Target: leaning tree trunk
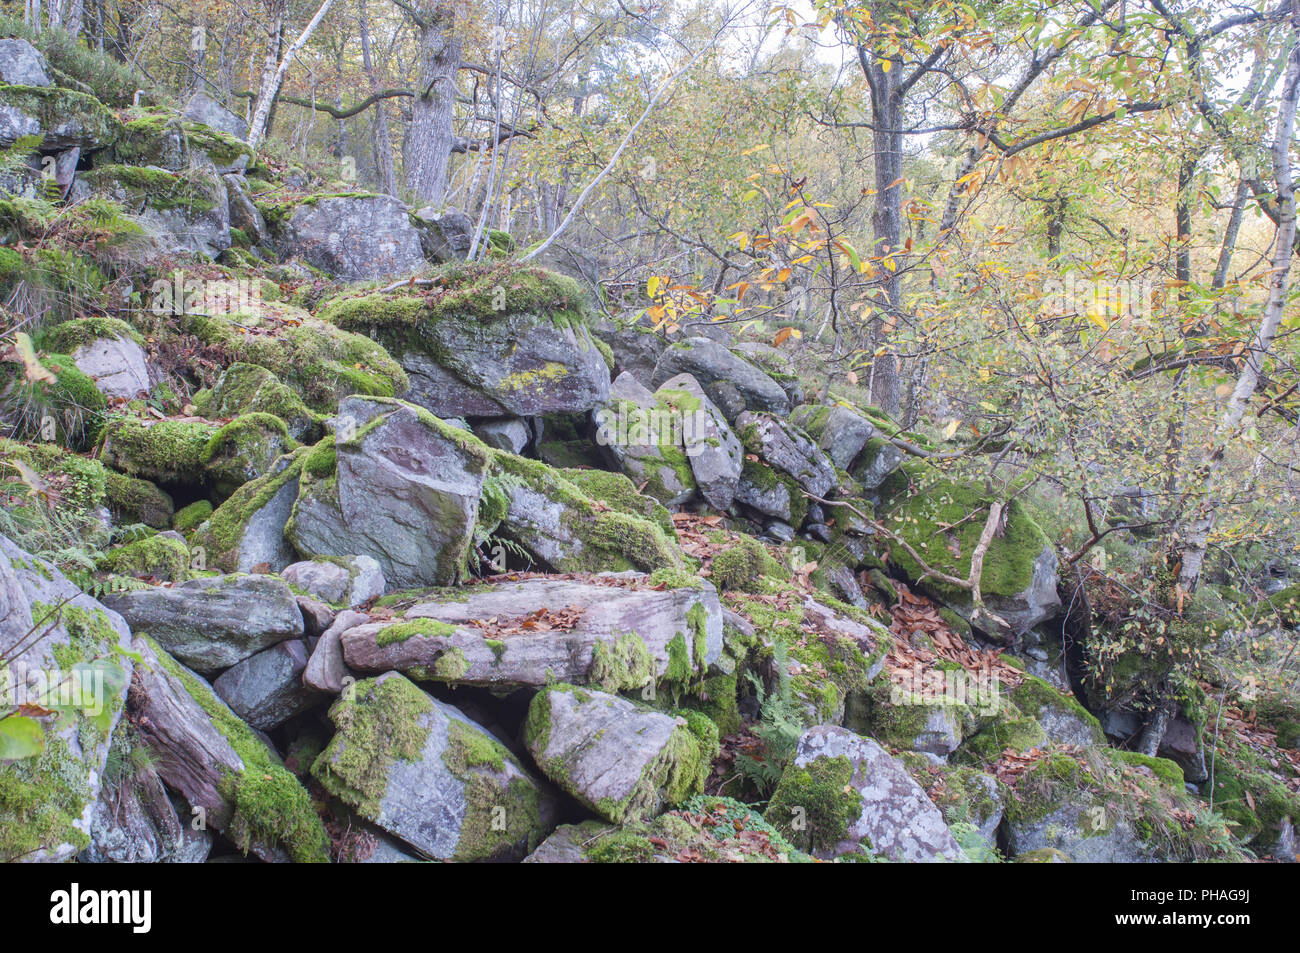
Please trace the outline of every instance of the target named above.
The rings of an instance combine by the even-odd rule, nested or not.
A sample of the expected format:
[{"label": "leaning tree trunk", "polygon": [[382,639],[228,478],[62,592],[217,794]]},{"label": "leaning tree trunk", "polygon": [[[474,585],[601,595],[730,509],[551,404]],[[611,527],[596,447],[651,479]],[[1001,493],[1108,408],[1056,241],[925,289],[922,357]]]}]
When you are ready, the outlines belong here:
[{"label": "leaning tree trunk", "polygon": [[421,68],[419,87],[412,108],[412,118],[404,149],[405,186],[413,197],[424,203],[439,204],[445,200],[448,186],[448,164],[454,140],[453,118],[456,89],[455,79],[461,62],[462,45],[455,33],[455,8],[452,2],[441,2],[423,15],[419,24]]},{"label": "leaning tree trunk", "polygon": [[1277,129],[1272,148],[1277,197],[1278,221],[1269,294],[1254,341],[1243,357],[1242,366],[1225,412],[1215,432],[1212,451],[1204,469],[1204,486],[1202,499],[1193,516],[1180,529],[1182,549],[1179,555],[1177,583],[1182,593],[1191,593],[1197,585],[1217,514],[1217,498],[1228,445],[1239,433],[1245,413],[1258,385],[1264,358],[1275,338],[1286,301],[1296,228],[1296,204],[1290,157],[1290,151],[1300,90],[1300,47],[1298,43],[1290,54],[1277,121]]},{"label": "leaning tree trunk", "polygon": [[[332,0],[323,0],[322,4],[299,36],[284,52],[277,65],[275,65],[277,42],[268,45],[268,52],[264,67],[257,104],[249,129],[248,144],[255,150],[269,127],[272,108],[290,65],[323,19],[332,4]],[[277,0],[273,40],[279,40],[282,35],[283,0]]]}]

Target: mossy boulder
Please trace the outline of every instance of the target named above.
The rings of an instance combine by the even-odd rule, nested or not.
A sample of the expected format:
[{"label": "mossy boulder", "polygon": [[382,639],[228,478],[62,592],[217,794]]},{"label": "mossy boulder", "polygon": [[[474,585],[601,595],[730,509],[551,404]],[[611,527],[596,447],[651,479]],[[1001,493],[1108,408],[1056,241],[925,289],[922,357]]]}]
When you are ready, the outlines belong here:
[{"label": "mossy boulder", "polygon": [[233,358],[233,363],[253,364],[264,368],[299,394],[310,409],[332,414],[343,397],[354,394],[391,397],[408,391],[407,375],[382,346],[364,335],[354,334],[314,318],[292,305],[261,299],[251,302],[223,298],[206,307],[209,313],[184,315],[185,330]]},{"label": "mossy boulder", "polygon": [[682,567],[684,563],[667,511],[652,498],[640,495],[628,477],[603,471],[558,470],[543,463],[494,450],[478,513],[479,534],[501,537],[524,549],[536,565],[559,572],[644,571]]},{"label": "mossy boulder", "polygon": [[150,481],[135,478],[113,471],[105,471],[105,485],[108,505],[115,521],[121,525],[141,523],[156,529],[168,529],[172,524],[174,505],[171,496]]},{"label": "mossy boulder", "polygon": [[187,534],[196,530],[212,516],[214,509],[212,503],[206,500],[199,500],[184,507],[176,512],[172,520],[172,528],[183,534]]},{"label": "mossy boulder", "polygon": [[357,289],[329,301],[318,314],[341,328],[374,336],[402,364],[412,384],[407,399],[443,417],[478,416],[531,416],[550,412],[582,413],[601,405],[609,393],[609,371],[587,328],[587,307],[581,287],[572,279],[534,267],[505,262],[486,265],[454,263],[432,272],[433,288],[403,286],[392,291]]},{"label": "mossy boulder", "polygon": [[107,397],[129,399],[149,391],[150,384],[142,338],[132,327],[119,319],[103,317],[73,319],[55,326],[42,340],[42,347],[70,355],[79,370],[94,381],[96,388]]},{"label": "mossy boulder", "polygon": [[1075,862],[1186,862],[1196,860],[1241,860],[1221,819],[1209,814],[1183,790],[1179,768],[1171,763],[1123,752],[1095,751],[1081,755],[1065,752],[1047,753],[1016,778],[1006,810],[1007,847],[1011,858],[1045,849],[1059,850]]},{"label": "mossy boulder", "polygon": [[333,438],[329,437],[313,448],[302,447],[274,462],[268,472],[240,487],[207,517],[207,529],[196,536],[195,545],[203,547],[208,567],[228,572],[249,572],[261,566],[277,572],[296,560],[298,556],[285,537],[285,528],[291,516],[305,468],[310,463],[324,459],[327,466],[319,471],[325,478],[333,472]]},{"label": "mossy boulder", "polygon": [[238,848],[265,861],[329,862],[329,840],[309,793],[265,741],[224,703],[203,678],[181,665],[148,636],[138,635],[131,646],[143,659],[128,699],[142,749],[148,753],[161,779],[203,817],[210,827],[225,834]]},{"label": "mossy boulder", "polygon": [[658,387],[671,378],[683,373],[689,374],[697,380],[711,399],[732,422],[744,410],[768,412],[784,418],[790,414],[792,405],[784,389],[764,370],[748,359],[730,350],[723,344],[705,336],[688,337],[667,347],[658,358],[652,377],[652,386]]},{"label": "mossy boulder", "polygon": [[189,577],[190,551],[184,540],[174,533],[169,532],[146,537],[111,549],[98,561],[97,567],[101,572],[148,577],[170,582],[181,582]]},{"label": "mossy boulder", "polygon": [[220,424],[199,419],[177,420],[156,420],[118,415],[109,418],[104,429],[104,440],[101,457],[110,466],[126,474],[166,485],[189,484],[203,484],[205,470],[204,456],[209,443],[220,428]]},{"label": "mossy boulder", "polygon": [[465,575],[483,488],[493,452],[467,431],[456,429],[416,405],[390,399],[350,397],[339,406],[340,427],[333,446],[333,472],[303,470],[298,498],[284,535],[303,557],[350,555],[368,555],[379,562],[386,582],[398,588],[451,584]]},{"label": "mossy boulder", "polygon": [[765,812],[767,821],[798,847],[807,847],[814,856],[825,859],[848,856],[864,859],[874,856],[901,862],[961,861],[966,858],[934,804],[898,760],[873,741],[836,726],[815,726],[804,733],[798,740],[794,762],[787,768]]},{"label": "mossy boulder", "polygon": [[623,373],[612,383],[607,403],[592,415],[598,429],[596,440],[630,479],[647,493],[666,505],[685,503],[697,494],[697,485],[690,459],[685,452],[682,409],[669,394],[653,394],[628,373]]},{"label": "mossy boulder", "polygon": [[621,697],[586,688],[560,684],[539,691],[531,702],[524,729],[524,739],[538,767],[557,785],[612,823],[656,815],[664,805],[676,805],[702,789],[718,750],[717,728],[704,716],[678,717],[649,709]]},{"label": "mossy boulder", "polygon": [[[610,692],[654,689],[669,693],[695,688],[722,655],[722,613],[712,586],[700,580],[628,573],[575,579],[541,577],[489,582],[459,588],[408,593],[401,598],[406,607],[400,617],[355,626],[342,634],[343,655],[350,669],[364,674],[396,670],[443,683],[499,688],[538,687],[557,681],[588,686]],[[548,622],[552,611],[564,617]],[[486,628],[475,623],[496,620]]]},{"label": "mossy boulder", "polygon": [[74,147],[88,153],[111,146],[122,134],[122,126],[110,110],[92,95],[64,88],[0,84],[0,115],[4,116],[0,129],[0,148],[11,146],[19,137],[38,135],[42,137],[41,148],[60,151]]},{"label": "mossy boulder", "polygon": [[121,717],[133,666],[128,654],[131,633],[121,617],[80,591],[53,566],[23,551],[0,535],[0,646],[25,645],[5,666],[5,706],[31,705],[38,709],[60,709],[59,717],[39,719],[11,712],[3,733],[5,759],[0,761],[0,861],[66,861],[88,845],[90,810],[97,797],[109,754],[111,736]]},{"label": "mossy boulder", "polygon": [[997,849],[997,832],[1003,817],[1008,793],[1004,785],[993,776],[973,767],[938,763],[920,753],[902,753],[900,759],[909,772],[940,810],[951,831],[959,830],[961,825],[973,830],[989,853]]},{"label": "mossy boulder", "polygon": [[463,861],[518,861],[529,853],[553,830],[556,807],[553,795],[524,769],[514,755],[489,732],[456,709],[429,696],[399,674],[391,673],[356,683],[329,711],[337,733],[312,766],[312,775],[330,792],[365,818],[432,859]]},{"label": "mossy boulder", "polygon": [[803,404],[795,408],[790,417],[791,421],[812,437],[823,451],[827,453],[835,467],[848,471],[875,431],[874,425],[854,408],[842,402],[826,405]]},{"label": "mossy boulder", "polygon": [[266,368],[253,364],[238,362],[229,366],[213,386],[194,395],[193,403],[199,414],[214,419],[225,419],[253,413],[271,414],[280,419],[293,439],[306,442],[319,435],[321,415],[310,410],[298,392],[283,382],[280,377]]},{"label": "mossy boulder", "polygon": [[[929,683],[915,686],[899,684],[885,678],[877,679],[868,691],[853,697],[846,719],[847,726],[862,734],[869,735],[892,748],[923,752],[942,757],[950,755],[974,729],[976,720],[972,706],[958,700],[957,692],[944,691],[944,672],[936,672],[939,690]],[[953,672],[954,677],[962,677],[964,672]]]},{"label": "mossy boulder", "polygon": [[1098,719],[1084,708],[1072,695],[1067,695],[1041,679],[1027,675],[1010,693],[1011,700],[1024,715],[1037,721],[1047,738],[1054,743],[1083,747],[1104,744],[1104,736]]},{"label": "mossy boulder", "polygon": [[193,163],[202,164],[205,157],[219,170],[236,168],[246,163],[253,151],[240,137],[191,118],[186,118],[165,109],[134,110],[124,121],[122,134],[112,151],[117,162],[138,166],[153,166],[176,172],[186,169]]},{"label": "mossy boulder", "polygon": [[880,674],[893,641],[887,629],[865,613],[826,597],[817,599],[790,588],[777,588],[771,592],[755,595],[732,592],[727,595],[727,605],[754,626],[754,640],[780,645],[785,658],[783,671],[793,701],[803,725],[839,724],[863,706],[863,697]]},{"label": "mossy boulder", "polygon": [[193,167],[175,172],[155,167],[128,165],[98,165],[79,178],[79,186],[93,195],[113,200],[136,216],[156,242],[172,253],[196,253],[214,259],[230,246],[229,216],[224,187],[215,171]]},{"label": "mossy boulder", "polygon": [[74,359],[68,355],[43,353],[37,357],[52,379],[31,380],[24,372],[21,364],[0,362],[0,420],[10,425],[10,435],[19,439],[51,441],[78,452],[87,450],[94,443],[109,404],[91,378],[78,368]]},{"label": "mossy boulder", "polygon": [[[994,534],[984,558],[980,587],[985,610],[977,613],[969,591],[923,575],[925,570],[905,548],[895,543],[889,543],[889,558],[909,579],[996,639],[1010,640],[1059,612],[1061,603],[1057,590],[1057,557],[1051,544],[1025,504],[1016,497],[1004,506],[1001,532]],[[982,535],[991,501],[978,486],[944,476],[927,466],[910,466],[899,472],[907,474],[908,482],[882,504],[877,518],[911,545],[928,567],[959,579],[969,578],[971,558]]]},{"label": "mossy boulder", "polygon": [[200,457],[205,472],[204,479],[218,498],[224,498],[248,482],[270,472],[276,460],[296,446],[283,421],[270,413],[255,412],[241,416],[217,429],[208,440]]}]

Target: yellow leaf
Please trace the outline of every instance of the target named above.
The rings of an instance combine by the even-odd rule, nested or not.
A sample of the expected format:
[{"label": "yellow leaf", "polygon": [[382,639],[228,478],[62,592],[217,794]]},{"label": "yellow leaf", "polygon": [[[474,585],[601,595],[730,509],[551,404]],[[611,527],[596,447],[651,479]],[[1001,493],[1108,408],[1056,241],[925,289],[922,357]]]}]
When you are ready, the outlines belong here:
[{"label": "yellow leaf", "polygon": [[647,286],[647,296],[653,299],[656,297],[660,284],[660,278],[657,276],[652,276],[648,279]]},{"label": "yellow leaf", "polygon": [[951,440],[955,435],[960,423],[958,419],[952,419],[949,423],[943,430],[942,435],[944,440]]},{"label": "yellow leaf", "polygon": [[30,338],[25,332],[18,332],[15,337],[15,347],[24,365],[25,376],[30,381],[34,382],[57,383],[57,377],[42,365],[37,356]]}]

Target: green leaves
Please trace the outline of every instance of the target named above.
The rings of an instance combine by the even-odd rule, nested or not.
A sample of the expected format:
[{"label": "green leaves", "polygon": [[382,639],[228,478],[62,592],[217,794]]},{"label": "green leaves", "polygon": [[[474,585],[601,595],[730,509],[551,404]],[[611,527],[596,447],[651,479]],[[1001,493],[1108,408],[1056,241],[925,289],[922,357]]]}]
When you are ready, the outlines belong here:
[{"label": "green leaves", "polygon": [[38,756],[44,752],[44,733],[39,722],[31,717],[16,715],[0,718],[0,761],[24,759]]}]

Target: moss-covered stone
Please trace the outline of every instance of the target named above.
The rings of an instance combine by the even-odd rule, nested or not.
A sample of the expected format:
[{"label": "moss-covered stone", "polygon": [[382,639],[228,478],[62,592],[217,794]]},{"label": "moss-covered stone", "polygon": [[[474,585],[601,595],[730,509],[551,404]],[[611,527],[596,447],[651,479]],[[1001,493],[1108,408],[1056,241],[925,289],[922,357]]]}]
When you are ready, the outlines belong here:
[{"label": "moss-covered stone", "polygon": [[[935,470],[909,463],[903,469],[911,477],[913,491],[896,496],[883,504],[881,518],[885,525],[908,541],[930,568],[964,580],[970,575],[970,560],[982,532],[989,502],[977,486],[944,477]],[[1050,542],[1020,499],[1012,499],[1005,508],[1005,530],[994,537],[985,556],[980,584],[984,597],[1012,597],[1029,589],[1033,580],[1035,562]],[[890,558],[913,580],[921,579],[922,568],[902,546],[890,545]],[[967,600],[970,594],[930,578],[925,585],[943,599],[961,601]]]},{"label": "moss-covered stone", "polygon": [[735,590],[750,593],[761,593],[767,588],[763,577],[780,578],[787,575],[780,564],[771,556],[763,545],[751,537],[742,537],[738,544],[715,555],[710,565],[710,579],[720,591]]},{"label": "moss-covered stone", "polygon": [[238,362],[229,366],[214,386],[195,395],[193,401],[196,410],[204,416],[221,419],[255,413],[271,414],[283,421],[290,435],[296,440],[305,441],[318,434],[323,416],[309,409],[299,394],[268,369],[252,364]]},{"label": "moss-covered stone", "polygon": [[173,517],[174,505],[170,495],[149,481],[130,477],[113,471],[106,471],[106,489],[108,505],[115,521],[120,524],[141,523],[156,529],[165,529],[170,526]]},{"label": "moss-covered stone", "polygon": [[255,842],[281,844],[296,862],[329,862],[328,840],[319,816],[307,791],[259,736],[227,707],[205,683],[174,660],[146,635],[136,633],[147,642],[167,673],[176,679],[209,716],[213,725],[233,748],[243,765],[243,770],[223,777],[219,791],[234,807],[226,832],[238,847],[246,851]]},{"label": "moss-covered stone", "polygon": [[405,373],[380,344],[360,334],[354,334],[314,318],[294,306],[264,299],[221,313],[185,315],[186,328],[206,344],[215,346],[234,357],[234,362],[262,366],[302,396],[309,409],[332,414],[341,398],[353,394],[388,397],[405,392],[410,387]]},{"label": "moss-covered stone", "polygon": [[142,336],[126,322],[116,318],[95,316],[75,319],[59,323],[44,334],[40,340],[41,347],[46,350],[73,355],[78,348],[102,339],[119,339],[128,340],[140,345],[144,343]]},{"label": "moss-covered stone", "polygon": [[816,758],[803,767],[792,766],[787,769],[772,796],[764,818],[795,847],[806,852],[831,851],[847,836],[848,828],[862,813],[862,797],[852,783],[853,766],[847,757]]},{"label": "moss-covered stone", "polygon": [[200,456],[200,462],[206,471],[205,478],[219,496],[225,496],[267,472],[276,459],[296,446],[285,424],[280,418],[268,413],[254,412],[239,417],[221,427],[211,434]]},{"label": "moss-covered stone", "polygon": [[150,421],[135,417],[113,416],[106,422],[103,458],[109,465],[127,474],[166,484],[199,483],[203,478],[205,452],[212,437],[220,429],[219,425],[207,421],[169,420]]},{"label": "moss-covered stone", "polygon": [[184,541],[171,536],[155,535],[113,548],[101,558],[98,564],[99,571],[120,574],[155,577],[163,581],[179,582],[189,578],[190,552]]},{"label": "moss-covered stone", "polygon": [[172,528],[179,532],[187,534],[195,530],[211,517],[214,510],[212,503],[206,500],[200,500],[186,506],[176,513],[172,521]]}]

